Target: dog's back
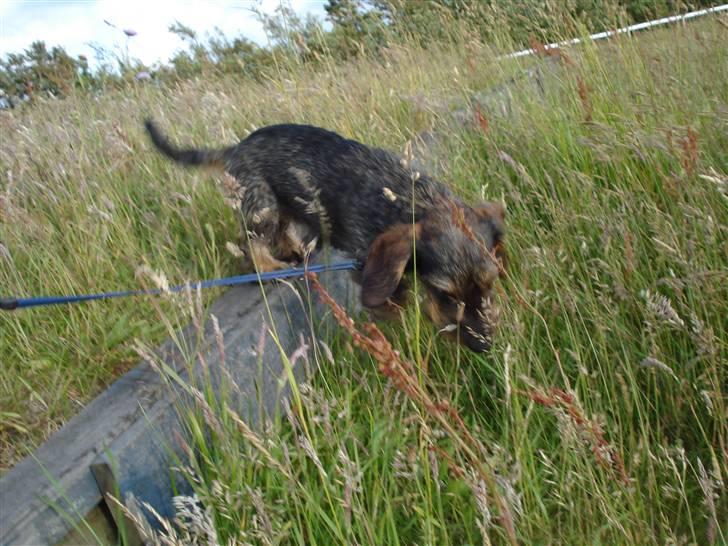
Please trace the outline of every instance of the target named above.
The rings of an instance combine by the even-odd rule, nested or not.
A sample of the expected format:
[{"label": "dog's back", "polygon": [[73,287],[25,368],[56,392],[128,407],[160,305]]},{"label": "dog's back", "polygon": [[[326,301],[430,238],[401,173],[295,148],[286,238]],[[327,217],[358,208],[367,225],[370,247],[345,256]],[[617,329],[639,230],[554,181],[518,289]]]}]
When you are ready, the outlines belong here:
[{"label": "dog's back", "polygon": [[411,223],[426,211],[431,209],[438,199],[453,200],[448,189],[425,175],[417,173],[403,164],[398,157],[384,150],[369,147],[326,130],[308,126],[294,125],[277,125],[262,129],[252,134],[240,144],[238,157],[242,165],[231,165],[231,174],[242,179],[252,173],[261,174],[271,186],[280,203],[295,210],[299,209],[302,198],[310,202],[309,212],[313,212],[311,219],[315,225],[320,219],[319,211],[325,211],[329,225],[322,228],[328,229],[331,243],[336,247],[361,255],[366,252],[373,239],[395,223]]},{"label": "dog's back", "polygon": [[163,153],[176,161],[190,165],[218,165],[238,179],[243,187],[261,180],[271,188],[279,206],[293,218],[306,224],[319,238],[326,239],[334,246],[359,256],[364,254],[374,238],[395,223],[410,223],[443,198],[452,201],[453,197],[446,187],[402,164],[399,158],[384,150],[372,148],[324,129],[307,125],[285,124],[268,126],[255,131],[237,145],[219,150],[179,150],[171,144],[149,120],[146,125],[154,143]]}]

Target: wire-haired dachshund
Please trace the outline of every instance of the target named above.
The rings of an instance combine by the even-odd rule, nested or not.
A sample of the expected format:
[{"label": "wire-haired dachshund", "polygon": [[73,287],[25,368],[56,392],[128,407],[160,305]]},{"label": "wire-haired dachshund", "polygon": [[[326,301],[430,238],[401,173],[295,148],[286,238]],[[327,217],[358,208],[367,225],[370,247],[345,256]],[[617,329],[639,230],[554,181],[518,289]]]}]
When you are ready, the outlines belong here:
[{"label": "wire-haired dachshund", "polygon": [[491,201],[472,207],[465,204],[444,185],[414,169],[397,156],[313,126],[288,124],[269,126],[257,130],[236,145],[219,149],[181,149],[171,144],[152,121],[144,123],[155,146],[170,158],[185,165],[212,166],[224,170],[237,181],[244,229],[249,236],[251,256],[259,270],[275,270],[301,258],[307,239],[329,244],[363,263],[360,279],[362,304],[372,310],[390,310],[404,304],[409,287],[402,276],[414,269],[427,295],[426,312],[436,325],[474,351],[483,352],[490,347],[494,321],[491,309],[491,289],[505,266],[504,233],[504,207]]}]

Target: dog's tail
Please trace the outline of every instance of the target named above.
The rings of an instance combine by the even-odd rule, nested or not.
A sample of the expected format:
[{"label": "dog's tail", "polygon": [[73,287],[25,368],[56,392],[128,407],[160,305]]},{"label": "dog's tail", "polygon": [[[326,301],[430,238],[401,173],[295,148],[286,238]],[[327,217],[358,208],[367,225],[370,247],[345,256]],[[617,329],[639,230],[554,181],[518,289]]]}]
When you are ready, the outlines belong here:
[{"label": "dog's tail", "polygon": [[204,149],[181,149],[172,144],[151,119],[146,119],[144,123],[152,141],[157,148],[164,154],[173,160],[186,165],[197,166],[205,166],[223,169],[227,168],[227,161],[230,148],[214,150]]}]

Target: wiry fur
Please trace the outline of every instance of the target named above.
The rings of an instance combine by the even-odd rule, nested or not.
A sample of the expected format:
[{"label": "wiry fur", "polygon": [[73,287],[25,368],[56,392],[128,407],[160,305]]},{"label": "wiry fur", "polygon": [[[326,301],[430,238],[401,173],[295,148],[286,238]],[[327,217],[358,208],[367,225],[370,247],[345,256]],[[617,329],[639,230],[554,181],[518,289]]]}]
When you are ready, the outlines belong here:
[{"label": "wiry fur", "polygon": [[394,299],[403,299],[403,274],[412,269],[415,255],[417,272],[430,297],[430,317],[439,325],[458,324],[459,339],[476,352],[489,348],[492,325],[483,320],[483,306],[489,301],[492,284],[498,276],[500,266],[494,258],[503,259],[503,208],[495,203],[486,203],[474,208],[467,206],[445,186],[424,174],[417,173],[388,151],[370,147],[317,127],[290,124],[265,127],[256,131],[235,146],[215,150],[179,149],[170,143],[150,120],[145,126],[158,149],[173,160],[188,165],[215,166],[225,170],[239,182],[244,226],[251,236],[254,255],[261,269],[274,269],[299,256],[304,242],[291,237],[290,222],[305,226],[309,236],[343,251],[364,264],[361,280],[363,304],[370,308],[391,307]]}]

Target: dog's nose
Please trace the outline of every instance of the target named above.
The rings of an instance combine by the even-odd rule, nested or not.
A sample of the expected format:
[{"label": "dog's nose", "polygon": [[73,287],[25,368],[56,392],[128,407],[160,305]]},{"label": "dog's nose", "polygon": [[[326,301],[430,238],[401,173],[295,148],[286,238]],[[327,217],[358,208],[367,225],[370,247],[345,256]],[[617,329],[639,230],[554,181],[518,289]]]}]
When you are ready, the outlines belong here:
[{"label": "dog's nose", "polygon": [[488,329],[483,330],[482,324],[475,320],[471,320],[467,317],[461,324],[459,331],[459,341],[472,351],[480,353],[488,351],[491,346],[491,331]]},{"label": "dog's nose", "polygon": [[490,340],[486,337],[478,337],[467,334],[461,335],[460,340],[466,347],[474,352],[481,353],[486,352],[490,349],[491,345]]}]

